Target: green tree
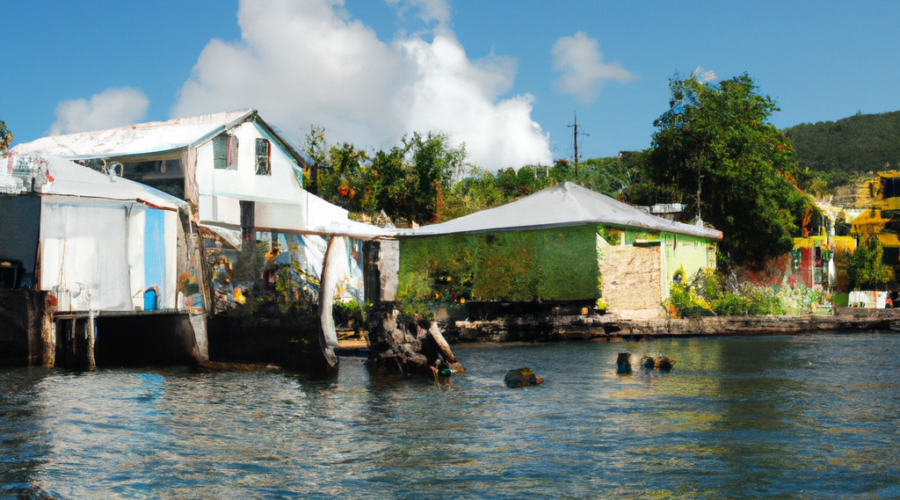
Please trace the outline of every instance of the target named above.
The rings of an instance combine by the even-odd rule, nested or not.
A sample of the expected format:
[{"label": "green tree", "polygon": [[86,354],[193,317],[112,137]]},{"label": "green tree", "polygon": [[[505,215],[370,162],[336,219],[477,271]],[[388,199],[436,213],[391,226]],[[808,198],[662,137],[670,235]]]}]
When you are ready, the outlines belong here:
[{"label": "green tree", "polygon": [[426,135],[415,132],[410,139],[404,138],[403,142],[408,154],[409,167],[415,175],[412,212],[406,215],[411,220],[422,222],[439,222],[443,219],[444,193],[451,189],[455,181],[459,180],[465,166],[466,153],[464,144],[457,148],[452,147],[447,136],[443,134],[430,132]]},{"label": "green tree", "polygon": [[405,159],[407,151],[405,147],[394,146],[388,152],[381,150],[376,153],[371,164],[374,177],[378,179],[378,188],[375,193],[377,207],[395,220],[401,217],[406,217],[413,211],[411,191],[413,186],[413,179],[405,163]]},{"label": "green tree", "polygon": [[0,152],[6,152],[14,136],[12,132],[8,130],[6,124],[0,119]]},{"label": "green tree", "polygon": [[716,84],[702,83],[693,76],[684,80],[676,76],[670,80],[671,99],[668,110],[653,123],[656,128],[643,177],[665,189],[674,189],[693,213],[697,213],[724,233],[721,249],[733,263],[755,267],[761,266],[769,259],[789,251],[806,198],[792,183],[798,174],[792,144],[768,119],[778,108],[770,97],[760,94],[756,84],[746,73]]},{"label": "green tree", "polygon": [[319,169],[317,185],[317,195],[334,204],[344,207],[353,212],[371,212],[374,208],[374,199],[369,195],[371,188],[372,180],[371,171],[365,166],[369,159],[368,154],[363,150],[357,150],[353,144],[345,143],[330,148],[325,164],[327,168]]},{"label": "green tree", "polygon": [[465,176],[453,186],[450,195],[446,197],[444,217],[448,220],[464,216],[479,211],[495,207],[509,201],[501,190],[494,174],[487,170],[474,166],[470,166]]},{"label": "green tree", "polygon": [[894,277],[892,268],[883,263],[883,247],[874,236],[866,240],[861,240],[860,244],[849,258],[848,272],[852,285],[855,289],[880,286],[890,282]]},{"label": "green tree", "polygon": [[304,184],[311,193],[318,194],[318,173],[321,168],[325,167],[328,156],[328,147],[323,128],[311,125],[310,132],[306,135],[304,144],[301,149],[311,160],[304,172],[304,176],[307,180]]}]

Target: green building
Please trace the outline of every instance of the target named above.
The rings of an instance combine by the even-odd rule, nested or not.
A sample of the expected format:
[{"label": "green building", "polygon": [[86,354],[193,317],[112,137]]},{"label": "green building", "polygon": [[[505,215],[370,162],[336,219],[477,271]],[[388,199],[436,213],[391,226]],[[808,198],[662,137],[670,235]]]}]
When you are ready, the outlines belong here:
[{"label": "green building", "polygon": [[567,181],[511,203],[446,222],[399,233],[399,268],[396,299],[400,301],[423,301],[435,304],[464,304],[468,302],[551,303],[594,302],[601,297],[609,310],[625,318],[652,318],[662,314],[661,304],[668,296],[670,282],[674,279],[689,279],[700,269],[716,267],[716,243],[723,237],[720,231],[661,218]]}]

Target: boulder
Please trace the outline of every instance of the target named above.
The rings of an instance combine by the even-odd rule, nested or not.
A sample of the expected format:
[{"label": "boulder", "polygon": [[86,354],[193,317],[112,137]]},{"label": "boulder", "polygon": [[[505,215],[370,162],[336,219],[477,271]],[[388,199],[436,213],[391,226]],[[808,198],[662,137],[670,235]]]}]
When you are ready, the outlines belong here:
[{"label": "boulder", "polygon": [[504,382],[508,388],[520,388],[534,385],[538,385],[542,383],[542,378],[535,375],[533,371],[529,368],[519,368],[521,369],[511,370],[505,375]]},{"label": "boulder", "polygon": [[671,369],[676,362],[665,356],[659,356],[654,359],[654,368],[662,370],[667,371]]},{"label": "boulder", "polygon": [[632,357],[631,353],[619,353],[616,362],[616,368],[617,374],[632,374],[631,356]]},{"label": "boulder", "polygon": [[646,356],[641,359],[641,366],[647,369],[657,369],[667,371],[671,369],[676,362],[667,356],[659,355],[661,356],[654,357]]}]

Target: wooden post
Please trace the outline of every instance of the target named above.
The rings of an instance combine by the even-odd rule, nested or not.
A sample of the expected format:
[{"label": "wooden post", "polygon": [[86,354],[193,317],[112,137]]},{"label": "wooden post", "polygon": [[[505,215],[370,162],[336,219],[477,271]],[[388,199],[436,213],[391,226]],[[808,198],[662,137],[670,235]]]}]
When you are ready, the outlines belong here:
[{"label": "wooden post", "polygon": [[96,370],[95,353],[94,354],[95,344],[95,329],[94,312],[89,310],[86,329],[87,339],[87,366],[88,370]]},{"label": "wooden post", "polygon": [[320,284],[318,308],[321,330],[328,345],[332,347],[338,347],[338,342],[332,313],[333,311],[333,300],[337,279],[335,267],[338,258],[336,241],[339,236],[332,236],[329,240],[324,258]]},{"label": "wooden post", "polygon": [[42,365],[48,367],[55,366],[56,342],[56,337],[54,323],[52,322],[50,313],[45,313],[43,318],[42,331]]}]

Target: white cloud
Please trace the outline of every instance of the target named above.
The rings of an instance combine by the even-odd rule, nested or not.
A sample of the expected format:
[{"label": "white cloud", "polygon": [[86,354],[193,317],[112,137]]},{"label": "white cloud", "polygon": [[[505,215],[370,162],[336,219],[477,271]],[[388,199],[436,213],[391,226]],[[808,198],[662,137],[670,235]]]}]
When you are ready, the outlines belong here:
[{"label": "white cloud", "polygon": [[693,74],[699,81],[704,82],[710,82],[715,80],[718,78],[715,72],[711,70],[707,71],[702,67],[698,66],[693,73]]},{"label": "white cloud", "polygon": [[393,5],[398,8],[399,12],[402,14],[410,8],[418,8],[418,18],[427,23],[434,21],[443,26],[448,25],[450,20],[450,8],[446,0],[386,0],[387,3]]},{"label": "white cloud", "polygon": [[[401,37],[387,44],[379,40],[372,29],[347,15],[340,0],[242,0],[237,16],[243,39],[237,42],[211,41],[200,55],[191,77],[184,84],[172,114],[178,117],[252,107],[292,137],[300,139],[311,124],[323,126],[330,141],[350,141],[358,146],[381,148],[397,144],[404,133],[433,131],[446,133],[456,145],[465,141],[470,160],[484,167],[495,169],[534,163],[550,164],[549,137],[531,117],[533,97],[527,94],[504,99],[499,96],[510,89],[518,66],[513,58],[492,55],[472,62],[449,28],[436,29],[430,42],[417,35]],[[450,21],[445,2],[408,1],[421,9],[425,18],[445,23]]]},{"label": "white cloud", "polygon": [[551,51],[553,58],[554,68],[563,73],[556,81],[557,88],[562,92],[573,94],[580,101],[584,103],[591,103],[596,99],[604,83],[611,80],[621,82],[632,81],[638,77],[627,70],[618,62],[607,63],[603,61],[603,55],[600,51],[597,40],[589,37],[583,32],[579,31],[573,36],[564,36],[557,40]]},{"label": "white cloud", "polygon": [[89,100],[85,98],[61,101],[55,111],[56,120],[51,126],[48,135],[56,135],[113,128],[139,122],[144,119],[150,102],[143,92],[137,89],[126,87],[122,88],[110,88],[99,94],[93,95]]}]

